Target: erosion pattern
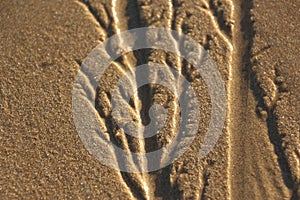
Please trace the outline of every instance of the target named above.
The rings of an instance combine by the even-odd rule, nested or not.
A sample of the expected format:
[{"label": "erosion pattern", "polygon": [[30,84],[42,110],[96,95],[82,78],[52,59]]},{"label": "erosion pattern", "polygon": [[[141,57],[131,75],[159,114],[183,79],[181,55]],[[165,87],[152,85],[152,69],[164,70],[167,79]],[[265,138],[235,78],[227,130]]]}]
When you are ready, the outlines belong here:
[{"label": "erosion pattern", "polygon": [[[49,198],[66,199],[71,198],[114,199],[299,199],[300,197],[299,106],[300,71],[297,65],[300,61],[298,55],[300,44],[296,39],[300,34],[298,13],[300,2],[278,0],[274,1],[218,0],[111,0],[41,1],[29,0],[25,2],[14,0],[2,3],[0,26],[0,111],[0,199],[30,198]],[[120,77],[140,64],[155,62],[174,69],[186,77],[197,92],[201,119],[197,135],[189,149],[172,164],[155,172],[145,173],[126,173],[110,169],[97,162],[84,148],[75,130],[72,117],[71,89],[74,78],[84,58],[98,43],[117,33],[139,27],[163,27],[175,30],[191,37],[204,47],[217,63],[227,88],[227,118],[223,133],[212,151],[203,159],[199,159],[199,152],[210,120],[210,98],[205,82],[192,66],[183,59],[170,53],[158,50],[148,49],[127,53],[113,63],[101,80],[96,92],[97,97],[95,109],[100,113],[102,126],[109,135],[111,141],[129,152],[149,152],[160,148],[176,138],[175,134],[179,120],[179,107],[178,102],[170,91],[158,85],[150,85],[140,88],[137,95],[132,95],[130,103],[120,100],[136,122],[144,125],[149,123],[149,107],[156,102],[168,109],[168,115],[165,127],[154,137],[141,140],[127,135],[115,126],[111,112],[110,93]],[[179,86],[178,94],[185,90]],[[136,163],[137,167],[145,163]]]},{"label": "erosion pattern", "polygon": [[223,76],[227,83],[228,105],[228,115],[226,127],[224,133],[214,151],[209,154],[205,159],[200,160],[197,155],[209,117],[209,101],[207,90],[200,75],[196,73],[192,66],[181,58],[166,52],[155,50],[144,50],[132,53],[128,53],[114,63],[106,78],[101,83],[98,89],[98,103],[96,107],[105,121],[111,135],[112,140],[128,151],[147,152],[160,148],[175,137],[178,121],[178,103],[168,91],[156,85],[151,85],[139,90],[139,94],[132,97],[132,105],[123,102],[124,108],[128,109],[136,122],[147,125],[147,111],[153,102],[158,103],[171,110],[167,121],[168,126],[154,138],[142,140],[130,137],[120,130],[116,129],[111,116],[110,92],[118,77],[124,75],[124,71],[131,70],[139,64],[155,62],[173,68],[186,77],[192,83],[199,93],[203,122],[198,131],[198,136],[188,152],[181,158],[171,165],[157,172],[138,174],[121,173],[123,180],[128,187],[128,191],[133,198],[144,199],[167,198],[196,199],[208,198],[221,199],[258,199],[297,198],[299,190],[299,156],[297,127],[295,122],[294,133],[283,133],[277,128],[279,123],[276,111],[278,103],[283,96],[288,92],[283,78],[274,66],[263,65],[259,58],[271,48],[270,44],[260,47],[254,51],[253,46],[256,37],[254,19],[252,11],[253,1],[182,1],[178,0],[157,2],[153,1],[91,1],[83,1],[79,2],[91,16],[99,29],[102,41],[113,35],[129,29],[143,27],[163,27],[175,30],[194,38],[208,50],[213,58],[218,62]]}]

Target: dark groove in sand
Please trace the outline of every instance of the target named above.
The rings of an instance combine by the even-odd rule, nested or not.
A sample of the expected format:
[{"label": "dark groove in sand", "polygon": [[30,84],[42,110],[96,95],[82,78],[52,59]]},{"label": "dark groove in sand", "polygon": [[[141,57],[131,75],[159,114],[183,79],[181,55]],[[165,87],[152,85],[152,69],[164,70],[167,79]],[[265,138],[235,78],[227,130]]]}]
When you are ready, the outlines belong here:
[{"label": "dark groove in sand", "polygon": [[[98,23],[101,28],[105,30],[108,34],[108,37],[112,36],[114,34],[112,29],[111,24],[108,26],[99,15],[99,11],[93,7],[90,1],[88,0],[78,0],[78,2],[82,4],[86,7],[89,12]],[[108,13],[107,9],[105,6],[104,9],[110,21],[111,23],[112,21],[112,19]]]},{"label": "dark groove in sand", "polygon": [[[215,18],[216,16],[217,21],[219,25],[220,30],[227,33],[230,36],[228,37],[232,37],[230,23],[226,24],[226,19],[224,15],[224,11],[219,11],[218,8],[220,1],[218,2],[213,0],[209,0],[209,8],[210,8],[212,13]],[[217,2],[218,4],[217,6],[213,4],[215,3],[213,2]]]},{"label": "dark groove in sand", "polygon": [[[144,173],[136,174],[131,173],[121,172],[123,179],[127,184],[128,188],[130,189],[132,194],[134,194],[136,198],[141,199],[153,199],[152,195],[153,195],[152,189],[150,185],[150,181],[148,173]],[[112,14],[113,24],[116,35],[123,31],[128,30],[129,20],[130,19],[134,21],[139,21],[139,16],[133,16],[137,18],[135,20],[131,18],[127,19],[127,23],[120,23],[119,14],[124,14],[120,10],[118,3],[122,1],[118,0],[112,0],[111,2]],[[136,124],[142,125],[142,119],[140,111],[141,107],[139,100],[139,95],[133,94],[132,96],[133,104],[133,108],[135,111]],[[132,138],[134,142],[137,146],[134,146],[134,148],[137,148],[138,152],[144,153],[146,152],[145,145],[145,140]],[[130,71],[134,74],[133,69],[135,68],[129,60],[129,56],[135,56],[132,54],[128,55],[123,55],[122,58],[123,64],[128,67]],[[130,0],[126,2],[126,7],[130,7],[132,4],[136,7],[137,5],[135,1],[130,1]],[[140,169],[148,164],[147,163],[136,163]],[[120,46],[122,47],[123,39],[119,37]],[[142,137],[143,133],[139,132],[140,136]],[[133,146],[131,144],[127,142],[129,146]],[[130,137],[126,136],[128,141]],[[125,17],[124,15],[120,17]],[[142,158],[141,161],[142,162]]]},{"label": "dark groove in sand", "polygon": [[[256,101],[257,101],[257,106],[263,109],[267,114],[267,119],[262,119],[266,121],[268,137],[273,146],[281,172],[283,181],[286,186],[292,191],[292,199],[296,197],[297,193],[297,183],[293,181],[292,173],[290,167],[288,160],[288,156],[285,152],[283,145],[283,140],[284,136],[281,135],[278,129],[278,121],[276,113],[275,115],[275,110],[280,91],[276,95],[275,99],[271,106],[266,105],[263,98],[265,96],[261,95],[264,94],[263,88],[261,88],[258,82],[256,72],[252,68],[256,63],[255,59],[252,58],[256,56],[271,48],[271,45],[267,45],[263,48],[257,52],[252,52],[253,45],[253,41],[255,36],[254,23],[251,19],[251,14],[249,9],[253,7],[250,5],[244,5],[245,6],[251,6],[247,9],[246,16],[244,19],[243,28],[247,34],[246,37],[249,42],[248,48],[250,52],[249,52],[248,56],[244,57],[246,62],[249,66],[248,67],[250,78],[250,86]],[[274,82],[274,86],[279,90],[279,86]],[[252,2],[247,3],[252,5]],[[259,112],[258,115],[262,115]]]},{"label": "dark groove in sand", "polygon": [[[104,8],[108,17],[110,21],[109,25],[106,25],[101,18],[98,13],[99,11],[95,8],[93,6],[91,2],[87,0],[81,0],[80,3],[84,4],[87,8],[87,9],[103,29],[108,33],[107,38],[115,34],[118,34],[127,29],[127,25],[123,26],[119,23],[118,10],[118,0],[112,0],[110,5],[111,11],[110,13],[108,9],[104,4]],[[133,196],[138,199],[150,199],[149,189],[148,185],[147,174],[139,174],[120,172],[122,178],[131,196]],[[131,140],[134,138],[125,136],[120,136],[116,137],[116,133],[117,131],[116,126],[112,120],[113,117],[109,114],[110,115],[103,116],[107,130],[110,136],[110,140],[114,143],[119,145],[126,150],[132,151],[134,149],[130,148],[135,144],[139,146],[135,147],[140,152],[145,151],[143,143],[141,140],[137,142]],[[133,67],[129,61],[127,55],[123,55],[121,59],[120,65],[115,61],[114,65],[120,73],[124,75],[125,73],[124,67],[132,71]],[[138,115],[136,119],[141,119],[139,114],[138,97],[139,96],[133,95],[135,114]],[[130,1],[126,5],[130,7],[133,2],[135,7],[138,3]],[[119,38],[120,45],[122,46],[122,38]],[[112,12],[112,16],[108,15]],[[135,19],[129,18],[131,21]],[[99,113],[103,113],[100,109]],[[129,26],[129,19],[127,23]],[[99,90],[97,94],[99,95]]]},{"label": "dark groove in sand", "polygon": [[100,26],[104,28],[106,27],[102,20],[97,13],[97,11],[93,8],[88,0],[80,0],[78,1],[85,5],[88,9],[89,11],[95,19],[99,24]]},{"label": "dark groove in sand", "polygon": [[[276,164],[272,158],[263,158],[268,154],[276,154],[280,160],[283,157],[275,151],[269,151],[263,147],[270,142],[268,137],[272,125],[268,122],[264,122],[259,119],[255,111],[256,104],[257,98],[255,95],[256,88],[249,87],[256,82],[251,69],[252,65],[251,58],[254,33],[253,23],[251,20],[251,11],[253,1],[233,0],[233,19],[234,23],[233,34],[233,55],[229,85],[229,124],[228,128],[230,135],[231,148],[230,153],[230,172],[231,178],[229,179],[230,183],[231,199],[250,199],[262,198],[264,199],[279,195],[284,196],[287,192],[278,188],[274,188],[276,184],[271,176],[272,171],[268,170],[269,166],[273,168],[272,163]],[[279,162],[280,169],[282,173],[283,169]],[[273,173],[276,173],[277,168],[275,167]],[[251,177],[253,172],[256,177]],[[268,186],[270,188],[264,188],[264,185]],[[270,136],[271,142],[275,145],[272,141],[272,137]],[[260,152],[264,150],[264,155]],[[275,181],[280,183],[280,179]],[[274,194],[270,194],[271,190]],[[285,186],[279,185],[283,188]]]},{"label": "dark groove in sand", "polygon": [[128,18],[128,23],[127,25],[129,30],[131,29],[138,28],[142,27],[144,24],[142,20],[141,21],[140,9],[141,9],[139,5],[139,1],[137,0],[126,0],[128,1],[127,5],[125,9],[126,11],[126,15]]},{"label": "dark groove in sand", "polygon": [[[251,59],[254,34],[254,30],[250,11],[252,7],[252,1],[237,0],[231,0],[231,16],[229,20],[234,22],[234,26],[230,27],[227,24],[222,12],[219,12],[213,1],[204,2],[205,6],[198,9],[207,13],[211,19],[216,32],[226,44],[229,50],[228,60],[229,64],[228,99],[228,120],[229,124],[227,128],[229,135],[230,148],[228,157],[229,163],[229,167],[227,172],[228,178],[228,188],[231,199],[249,198],[249,194],[256,192],[259,197],[264,198],[268,198],[268,190],[260,187],[263,182],[269,183],[270,180],[261,180],[265,175],[268,165],[267,161],[261,160],[261,154],[259,152],[262,144],[257,144],[255,139],[259,138],[257,134],[268,136],[274,148],[285,184],[288,188],[292,188],[292,180],[288,162],[282,146],[282,139],[279,135],[278,130],[273,127],[276,122],[276,117],[273,113],[273,109],[268,110],[268,118],[265,124],[258,134],[253,127],[262,123],[257,121],[257,116],[252,107],[256,101],[260,104],[264,100],[255,93],[257,89],[255,75],[251,68],[253,64]],[[107,13],[110,20],[109,28],[99,16],[96,10],[88,0],[80,0],[88,9],[100,26],[105,29],[109,36],[116,34],[128,29],[142,27],[142,22],[139,4],[137,0],[128,0],[126,3],[126,8],[124,12],[118,10],[118,0],[111,0],[111,9],[112,16],[109,16],[107,8],[105,7]],[[154,189],[154,183],[149,179],[152,175],[146,173],[142,174],[121,173],[123,181],[127,186],[129,191],[135,198],[142,199],[153,199],[155,192],[161,193],[158,188]],[[168,0],[168,10],[170,17],[168,27],[182,33],[181,27],[176,24],[177,17],[176,9],[180,6],[178,0]],[[151,102],[143,102],[143,104],[138,106],[138,100],[144,98],[140,95],[133,98],[134,103],[133,108],[141,124],[143,120],[140,112],[146,107],[149,107]],[[177,68],[179,72],[183,73],[183,61],[179,58],[168,62],[168,56],[165,61]],[[110,130],[110,136],[114,135],[114,126],[110,120],[112,116],[105,116],[106,127]],[[131,70],[134,68],[129,61],[126,55],[122,57],[121,63]],[[145,152],[148,144],[144,141],[139,141],[137,147],[140,152]],[[251,176],[251,172],[255,174],[254,186],[250,189],[246,184],[251,180],[246,177]],[[170,170],[168,167],[161,172],[161,177],[170,179]],[[130,137],[126,137],[121,140],[121,145],[125,145],[130,150]],[[207,179],[203,178],[204,185],[199,195],[204,197],[205,193]],[[127,24],[119,23],[119,14],[127,19]],[[168,190],[175,190],[175,185],[170,182],[167,184]],[[142,58],[144,62],[147,59],[140,55],[134,55],[138,60]],[[254,169],[257,162],[262,167],[258,169]],[[174,46],[178,49],[175,37],[174,39]],[[117,143],[116,137],[110,139]],[[131,12],[132,9],[137,9],[136,13]],[[120,38],[121,46],[123,40]],[[252,159],[251,154],[255,155]]]},{"label": "dark groove in sand", "polygon": [[[162,170],[161,174],[159,179],[168,179],[166,180],[160,180],[160,182],[166,182],[166,188],[162,189],[157,188],[157,192],[162,194],[163,199],[168,199],[173,192],[178,193],[179,193],[178,189],[175,184],[175,183],[172,182],[171,173],[172,163],[171,165],[163,169]],[[168,12],[168,17],[167,28],[171,30],[174,30],[180,33],[182,32],[181,26],[176,26],[177,20],[183,20],[178,16],[176,12],[180,5],[179,4],[178,0],[168,0],[167,8]],[[165,62],[166,68],[170,68],[169,69],[173,68],[180,74],[182,74],[182,69],[183,61],[179,56],[175,55],[176,60],[170,60],[174,57],[168,57],[171,56],[167,54],[165,58]],[[177,101],[176,98],[173,102],[174,109],[174,113],[172,117],[170,133],[173,140],[177,140],[177,136],[175,133],[177,128],[176,123],[176,116],[178,115],[179,105],[177,105]],[[180,38],[176,39],[172,34],[170,34],[170,38],[172,38],[175,50],[176,51],[178,55],[182,55],[179,49],[180,42]],[[179,82],[177,82],[175,86],[175,90],[174,90],[180,97],[181,95],[181,89],[182,89]],[[174,75],[176,77],[170,69],[169,73]],[[163,193],[163,191],[169,191],[169,193]],[[161,159],[163,162],[164,156],[163,158],[164,154]],[[172,150],[168,153],[172,154]],[[179,22],[180,25],[183,22]],[[179,184],[181,183],[176,183]]]},{"label": "dark groove in sand", "polygon": [[[231,0],[227,1],[230,3],[230,25],[229,29],[223,28],[224,24],[220,24],[220,20],[225,23],[225,17],[217,14],[217,8],[214,6],[212,1],[207,1],[203,0],[200,2],[204,5],[195,7],[199,10],[206,13],[210,18],[210,20],[214,28],[216,33],[226,45],[229,51],[227,55],[228,61],[228,72],[227,95],[227,108],[227,114],[228,126],[226,127],[227,131],[227,138],[229,145],[229,149],[227,154],[228,158],[228,166],[226,170],[227,176],[227,188],[230,198],[231,194],[231,166],[231,140],[233,129],[231,121],[232,116],[234,116],[236,112],[232,111],[232,100],[234,93],[236,90],[234,87],[234,81],[238,81],[234,78],[235,76],[240,77],[237,70],[240,70],[235,68],[233,60],[236,55],[234,55],[233,34],[234,26],[233,28],[234,12],[234,6]],[[205,189],[206,185],[204,184],[202,196],[205,197]]]}]

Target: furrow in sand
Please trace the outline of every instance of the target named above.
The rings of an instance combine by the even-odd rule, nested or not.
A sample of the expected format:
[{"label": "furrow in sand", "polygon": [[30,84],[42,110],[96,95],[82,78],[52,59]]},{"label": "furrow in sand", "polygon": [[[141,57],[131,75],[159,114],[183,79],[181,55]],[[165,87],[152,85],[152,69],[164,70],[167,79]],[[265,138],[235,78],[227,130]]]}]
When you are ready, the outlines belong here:
[{"label": "furrow in sand", "polygon": [[[208,15],[216,32],[227,46],[229,50],[228,57],[228,76],[227,89],[228,99],[227,128],[229,147],[227,175],[228,179],[228,188],[231,199],[255,199],[281,197],[289,197],[289,193],[282,179],[282,172],[277,159],[281,159],[279,153],[274,152],[274,148],[268,136],[268,132],[270,132],[270,126],[267,122],[260,119],[256,113],[257,99],[250,86],[253,79],[250,67],[252,63],[250,57],[254,32],[250,18],[251,1],[235,0],[230,1],[226,1],[230,6],[230,19],[231,25],[226,27],[226,23],[221,23],[216,9],[211,1],[203,1],[203,6],[195,6],[195,8],[204,12]],[[110,21],[110,27],[102,18],[100,19],[97,12],[93,6],[86,1],[82,0],[86,8],[92,15],[95,21],[98,21],[102,32],[108,33],[107,36],[120,33],[130,28],[135,28],[141,26],[140,12],[147,13],[140,9],[138,1],[129,1],[112,0],[109,5],[104,7]],[[138,174],[122,173],[123,179],[126,184],[129,191],[134,197],[144,199],[150,199],[154,198],[154,183],[152,183],[151,174]],[[166,24],[168,28],[175,30],[182,33],[181,27],[184,17],[177,15],[179,2],[175,0],[167,0],[167,19]],[[132,150],[132,145],[140,152],[146,152],[147,141],[143,140],[136,142],[131,142],[126,136],[121,138],[121,144],[125,149]],[[117,67],[121,74],[126,74],[124,68],[129,69],[134,77],[133,70],[137,63],[132,62],[132,58],[133,54],[123,55],[120,61],[121,66]],[[166,55],[166,60],[161,61],[167,68],[169,64],[182,74],[183,66],[183,60],[178,56],[170,56]],[[140,101],[138,94],[134,94],[132,98],[133,102],[133,109],[137,119],[137,123],[142,124],[141,108],[146,107],[150,107]],[[171,127],[176,129],[176,114],[178,109],[175,104],[171,122]],[[170,35],[174,42],[174,47],[180,56],[178,39]],[[136,8],[139,12],[133,16],[129,14],[128,7]],[[136,163],[137,167],[147,166],[147,163]],[[167,177],[172,181],[169,174],[160,174],[164,179]],[[180,83],[178,83],[175,91],[180,94]],[[198,195],[199,196],[204,195],[205,185]],[[122,38],[119,38],[121,48],[123,44]],[[146,9],[150,8],[146,4],[142,4]],[[170,169],[166,169],[164,173],[170,173]],[[173,183],[169,183],[170,188]],[[202,181],[205,181],[205,175]],[[144,134],[141,130],[140,134]]]},{"label": "furrow in sand", "polygon": [[[195,8],[206,13],[211,18],[211,22],[214,27],[214,30],[221,38],[226,44],[228,47],[230,52],[230,56],[232,56],[233,47],[232,43],[232,39],[229,33],[231,32],[226,32],[223,30],[218,22],[218,18],[215,16],[213,11],[210,5],[207,1],[204,0],[200,2],[202,2],[204,6],[203,7],[197,6],[195,6]],[[231,18],[232,20],[234,10],[233,9],[234,7],[232,3],[231,6]],[[229,58],[229,63],[233,62],[231,60],[230,62],[231,58]],[[231,31],[232,33],[232,30]]]},{"label": "furrow in sand", "polygon": [[[182,65],[180,56],[181,54],[179,50],[178,42],[172,35],[172,33],[170,33],[169,37],[170,37],[173,43],[175,52],[178,54],[171,58],[173,58],[175,59],[174,66],[169,66],[167,63],[168,58],[166,58],[166,60],[164,64],[169,74],[173,74],[171,70],[170,71],[171,67],[177,68],[176,69],[179,75],[180,73],[181,75],[181,69]],[[168,17],[169,19],[167,23],[167,27],[170,29],[174,29],[173,25],[176,21],[176,16],[175,11],[176,13],[176,9],[174,6],[175,1],[173,0],[169,0],[168,3],[168,11],[169,15]],[[176,118],[177,113],[178,115],[179,109],[180,109],[176,99],[173,102],[174,112],[174,116],[172,116],[171,123],[170,121],[173,134],[176,133],[177,123]],[[180,87],[179,83],[176,83],[174,86],[174,92],[175,90],[177,96],[180,96]],[[165,155],[162,155],[162,162],[163,162]],[[177,77],[174,74],[175,78]],[[167,141],[168,143],[171,141]],[[175,138],[172,139],[175,140]],[[172,62],[174,61],[169,61]]]},{"label": "furrow in sand", "polygon": [[[212,2],[204,0],[200,2],[202,2],[203,6],[196,6],[196,10],[197,9],[207,14],[214,28],[214,30],[226,45],[229,51],[227,55],[228,71],[227,94],[227,120],[229,125],[226,128],[228,144],[229,144],[227,154],[228,159],[227,168],[227,185],[229,196],[231,196],[231,181],[230,177],[231,169],[230,171],[231,165],[231,138],[232,133],[231,131],[232,115],[236,115],[232,109],[232,105],[231,104],[233,96],[234,89],[233,84],[234,80],[233,80],[235,76],[240,77],[240,75],[233,71],[233,67],[235,67],[233,62],[234,56],[233,32],[234,28],[233,24],[234,14],[235,11],[233,2],[230,0],[228,2],[230,6],[230,14],[228,19],[231,23],[229,29],[222,28],[218,21],[220,21],[216,15],[216,8],[212,8]],[[204,192],[201,194],[204,196]],[[224,19],[221,21],[225,21]],[[205,186],[204,189],[205,191]]]},{"label": "furrow in sand", "polygon": [[[180,58],[181,53],[179,49],[180,42],[180,38],[175,39],[171,32],[169,35],[173,43],[175,51],[177,55],[170,56],[166,55],[165,60],[163,60],[163,65],[165,65],[167,72],[176,78],[178,77],[174,74],[170,69],[174,67],[178,74],[182,75],[182,61],[181,56]],[[175,4],[179,4],[177,0],[167,0],[167,18],[166,27],[171,30],[174,30],[180,33],[182,32],[181,27],[181,23],[176,21],[183,19],[176,15],[177,8]],[[174,182],[171,177],[170,171],[171,166],[164,168],[159,176],[160,182],[165,183],[165,189],[157,188],[157,190],[164,198],[168,197],[173,189],[175,183]],[[170,127],[169,131],[170,137],[167,137],[166,145],[172,142],[169,140],[176,140],[176,135],[174,139],[173,137],[176,132],[178,128],[177,122],[177,115],[179,115],[180,107],[179,109],[178,100],[180,99],[174,99],[172,102],[173,109],[172,114],[170,121]],[[174,83],[176,84],[171,84],[174,86],[173,90],[179,98],[180,97],[181,91],[181,86],[179,82]],[[170,152],[164,152],[161,158],[161,163],[164,163],[169,157]],[[162,191],[169,191],[169,193],[165,193]],[[178,23],[177,25],[176,27],[176,23]],[[180,37],[180,35],[177,36]]]},{"label": "furrow in sand", "polygon": [[257,116],[256,111],[257,102],[253,93],[250,87],[251,73],[251,64],[250,60],[252,44],[253,30],[250,12],[252,5],[252,1],[233,0],[232,15],[234,24],[232,37],[233,35],[232,45],[233,43],[232,59],[229,71],[228,96],[228,119],[229,123],[227,129],[229,133],[231,146],[230,153],[230,166],[229,170],[230,176],[229,178],[231,199],[274,199],[280,197],[288,198],[289,194],[282,178],[281,173],[276,154],[274,152],[273,147],[268,138],[268,128],[266,123]]},{"label": "furrow in sand", "polygon": [[[121,145],[123,149],[128,150],[129,150],[129,148],[125,141],[124,137],[121,137],[117,138],[113,136],[115,135],[110,132],[112,132],[111,125],[108,119],[109,117],[110,116],[103,114],[105,115],[101,117],[101,113],[102,112],[98,113],[91,101],[96,95],[96,91],[95,93],[94,88],[90,81],[88,77],[90,76],[83,71],[85,70],[79,70],[78,76],[80,76],[81,81],[81,85],[78,85],[76,91],[80,97],[79,99],[82,101],[82,105],[83,105],[87,106],[82,109],[87,109],[94,110],[95,117],[97,117],[102,133],[103,140],[102,142],[102,138],[98,138],[98,144],[101,145],[106,145],[105,140],[112,142],[117,140],[121,141]],[[115,163],[117,166],[118,160],[114,153],[114,149],[112,148],[107,150],[112,154],[112,158],[111,162]],[[106,105],[110,105],[110,103],[109,99],[105,93],[105,96],[101,95],[103,97],[102,101],[106,103]],[[121,184],[130,191],[130,189],[126,184],[126,183],[122,181]],[[133,198],[134,197],[132,193],[129,193],[129,196]],[[118,178],[122,179],[122,177],[120,173]],[[82,63],[78,62],[77,62],[80,68],[81,64]]]},{"label": "furrow in sand", "polygon": [[[109,15],[108,14],[105,9],[103,5],[100,7],[103,9],[99,10],[95,9],[92,5],[90,1],[86,0],[77,0],[79,1],[75,1],[84,8],[91,16],[92,21],[94,21],[94,23],[98,25],[99,31],[101,33],[102,37],[102,41],[105,41],[103,40],[113,34],[111,30],[108,26],[110,20],[107,19]],[[102,16],[98,14],[101,13],[102,15]]]},{"label": "furrow in sand", "polygon": [[[137,2],[129,1],[124,2],[113,0],[109,3],[102,3],[94,1],[83,0],[78,2],[82,6],[91,14],[92,20],[100,26],[101,34],[106,33],[103,39],[104,40],[115,34],[119,34],[123,31],[127,30],[129,22],[126,17],[124,10],[132,4],[137,7]],[[147,174],[137,174],[120,172],[127,189],[131,196],[140,199],[150,199],[151,197],[148,185],[149,180]],[[118,144],[124,149],[128,151],[136,150],[139,152],[145,152],[145,147],[144,140],[140,140],[136,141],[137,139],[128,136],[123,132],[116,129],[114,123],[110,120],[112,117],[110,112],[102,117],[105,117],[106,127],[111,130],[107,130],[113,138],[112,140]],[[135,65],[131,58],[132,54],[128,55],[123,55],[121,60],[113,62],[114,69],[119,72],[120,76],[124,76],[126,72],[126,69],[130,71],[132,77],[136,76],[133,72]],[[140,103],[138,94],[133,94],[132,98],[133,102],[134,117],[138,124],[142,125],[140,113]],[[147,166],[147,163],[135,163],[131,159],[131,164],[137,166],[130,166],[137,169]],[[130,104],[118,98],[120,104],[121,103],[129,109]],[[123,38],[118,37],[120,48],[122,48],[124,44]],[[127,77],[133,87],[136,83],[129,77]],[[99,97],[102,101],[102,103],[110,104],[110,102],[106,102],[103,98]],[[138,21],[139,23],[139,19],[131,19],[129,20]],[[101,87],[100,85],[98,93],[101,93]],[[106,98],[107,101],[110,98]],[[141,131],[140,134],[144,134]]]},{"label": "furrow in sand", "polygon": [[[149,186],[150,182],[149,175],[146,173],[136,174],[122,173],[122,175],[128,183],[128,187],[131,188],[131,193],[139,193],[141,196],[138,198],[149,199],[153,199],[152,197],[153,193],[151,187]],[[124,1],[116,0],[112,0],[111,4],[113,23],[114,21],[114,29],[116,34],[120,34],[123,30],[124,31],[128,30],[128,26],[129,22],[127,18],[125,24],[123,20],[127,17],[121,11],[125,9],[126,11],[126,7],[130,7],[133,3],[136,8],[137,2],[127,1],[126,0],[125,7],[121,7],[120,3],[124,3]],[[138,124],[138,133],[140,138],[142,138],[144,133],[142,128],[142,118],[140,113],[142,106],[140,103],[140,101],[138,93],[133,93],[132,98],[134,106],[136,123]],[[127,55],[126,54],[122,56],[122,60],[124,64],[128,67],[134,78],[136,75],[134,71],[136,63],[132,64],[129,59],[129,56],[133,56],[132,52],[131,54]],[[138,146],[136,147],[139,153],[146,153],[145,140],[141,139],[134,143]],[[137,164],[139,169],[147,167],[147,161],[141,158]],[[118,37],[119,41],[120,48],[125,48],[123,39],[120,37]],[[139,21],[139,17],[138,15],[136,21]],[[141,190],[137,192],[136,189]],[[119,19],[122,18],[123,22]]]}]

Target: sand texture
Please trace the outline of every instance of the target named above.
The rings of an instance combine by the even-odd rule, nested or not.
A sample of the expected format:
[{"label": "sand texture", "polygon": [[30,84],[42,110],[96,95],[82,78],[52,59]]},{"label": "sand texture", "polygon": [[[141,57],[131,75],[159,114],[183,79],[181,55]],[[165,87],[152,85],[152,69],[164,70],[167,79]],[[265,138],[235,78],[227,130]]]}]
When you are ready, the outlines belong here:
[{"label": "sand texture", "polygon": [[[268,199],[273,200],[289,199],[296,200],[300,199],[300,59],[300,1],[292,0],[151,0],[53,0],[49,1],[39,0],[13,0],[1,2],[0,9],[0,199],[165,199],[212,199],[253,200]],[[109,168],[95,159],[84,146],[75,128],[72,110],[72,92],[74,80],[86,56],[99,44],[117,33],[140,27],[162,27],[178,31],[190,37],[203,46],[217,65],[226,87],[227,109],[226,120],[221,136],[211,152],[201,160],[199,152],[211,118],[211,101],[208,89],[203,79],[187,61],[171,53],[153,49],[146,49],[127,53],[114,61],[100,81],[96,93],[95,109],[99,114],[110,140],[128,152],[149,152],[161,148],[175,138],[179,117],[179,105],[174,95],[167,89],[158,85],[148,85],[139,89],[137,95],[133,95],[130,104],[124,105],[137,122],[146,124],[150,122],[148,109],[155,102],[169,109],[166,125],[159,134],[148,139],[138,139],[127,135],[116,128],[112,120],[110,99],[112,90],[118,79],[124,72],[144,63],[158,63],[177,71],[186,77],[197,92],[201,122],[195,138],[187,151],[170,165],[154,172],[144,173],[128,173]]]}]

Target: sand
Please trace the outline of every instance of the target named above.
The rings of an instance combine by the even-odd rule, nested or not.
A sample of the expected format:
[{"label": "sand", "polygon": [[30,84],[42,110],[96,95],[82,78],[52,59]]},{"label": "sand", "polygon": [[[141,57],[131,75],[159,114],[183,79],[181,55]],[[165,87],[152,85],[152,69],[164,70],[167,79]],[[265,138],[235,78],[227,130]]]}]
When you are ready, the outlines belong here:
[{"label": "sand", "polygon": [[[1,3],[0,24],[0,199],[216,199],[300,199],[300,141],[299,106],[300,70],[299,65],[300,31],[298,24],[300,3],[292,0],[260,1],[221,0],[217,1],[195,1],[179,0],[171,1],[125,0],[39,1],[35,0],[21,1],[14,0]],[[222,134],[212,151],[205,158],[199,159],[199,151],[209,124],[211,114],[209,93],[204,81],[199,75],[192,73],[191,66],[170,53],[157,50],[144,50],[124,55],[115,62],[126,70],[142,63],[157,62],[169,66],[186,74],[197,91],[201,121],[196,137],[187,151],[172,164],[158,171],[140,174],[127,173],[112,169],[97,161],[87,150],[77,134],[72,114],[72,91],[74,79],[84,59],[98,44],[116,33],[139,27],[165,27],[181,32],[191,37],[204,47],[216,63],[226,85],[227,103],[227,118]],[[166,89],[153,85],[142,88],[132,102],[135,111],[142,110],[137,116],[144,123],[149,123],[148,110],[152,102],[160,103],[169,108],[170,112],[166,127],[157,136],[142,142],[106,127],[114,141],[128,151],[147,152],[160,148],[174,138],[178,113],[176,100]],[[98,88],[96,107],[107,126],[110,122],[107,95],[111,91],[117,76],[123,74],[112,66]]]}]

